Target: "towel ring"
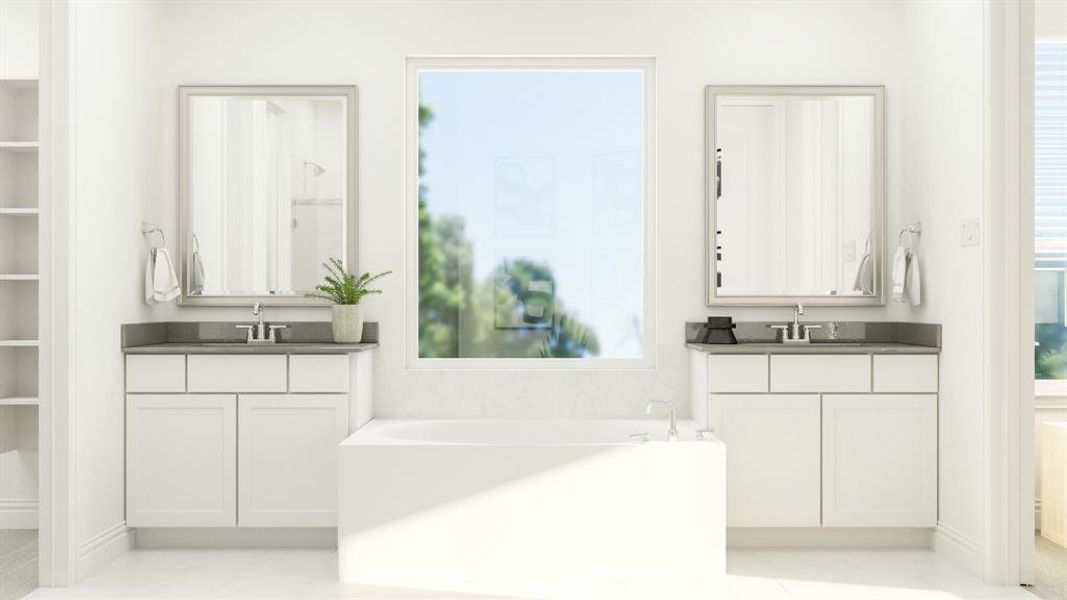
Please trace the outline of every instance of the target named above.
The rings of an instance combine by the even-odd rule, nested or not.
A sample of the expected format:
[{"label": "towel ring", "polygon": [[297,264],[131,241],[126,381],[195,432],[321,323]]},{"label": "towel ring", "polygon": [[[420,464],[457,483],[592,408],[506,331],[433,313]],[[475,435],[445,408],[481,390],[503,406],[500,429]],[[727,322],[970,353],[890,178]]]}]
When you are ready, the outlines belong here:
[{"label": "towel ring", "polygon": [[915,236],[922,232],[922,223],[915,223],[901,228],[898,237],[898,245],[903,247],[904,243],[905,234],[907,234],[907,247],[910,251],[914,244]]},{"label": "towel ring", "polygon": [[160,242],[159,246],[155,246],[156,248],[161,247],[166,247],[166,240],[165,233],[162,227],[156,224],[144,222],[141,226],[141,230],[143,234],[148,235],[155,233],[158,233],[160,237]]}]

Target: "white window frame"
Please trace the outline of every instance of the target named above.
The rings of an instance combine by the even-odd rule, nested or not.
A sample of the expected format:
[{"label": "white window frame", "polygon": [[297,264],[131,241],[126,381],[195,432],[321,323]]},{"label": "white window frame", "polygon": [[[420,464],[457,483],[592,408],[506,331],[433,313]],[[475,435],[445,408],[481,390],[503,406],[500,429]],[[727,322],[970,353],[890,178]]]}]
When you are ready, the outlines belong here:
[{"label": "white window frame", "polygon": [[[1035,396],[1053,398],[1067,398],[1067,380],[1061,379],[1034,379],[1034,386]],[[1062,239],[1044,239],[1036,238],[1036,228],[1034,234],[1034,254],[1038,257],[1044,254],[1060,254],[1067,250],[1067,246]],[[1036,40],[1034,51],[1038,50],[1035,46],[1043,44],[1065,44],[1067,40],[1056,37],[1044,38],[1040,35]],[[1055,271],[1063,275],[1063,271],[1059,269],[1036,268],[1031,260],[1031,269],[1038,271]],[[1046,96],[1040,93],[1044,90],[1035,88],[1035,102]],[[1033,200],[1036,204],[1038,193],[1034,189]],[[1031,119],[1036,122],[1036,115],[1030,114]],[[1036,180],[1038,172],[1035,168],[1034,174]],[[1035,128],[1034,137],[1038,133]],[[1067,312],[1067,305],[1063,308]],[[1035,215],[1031,213],[1031,219]],[[1032,163],[1031,168],[1035,167]]]},{"label": "white window frame", "polygon": [[[655,58],[646,56],[408,56],[406,60],[406,81],[404,114],[405,134],[404,202],[405,225],[405,345],[406,367],[410,370],[524,371],[625,370],[655,369],[655,189],[655,124]],[[644,226],[643,281],[643,344],[641,357],[630,359],[594,358],[419,358],[418,218],[419,73],[434,71],[582,71],[617,70],[640,71],[644,77],[644,181],[642,217]]]}]

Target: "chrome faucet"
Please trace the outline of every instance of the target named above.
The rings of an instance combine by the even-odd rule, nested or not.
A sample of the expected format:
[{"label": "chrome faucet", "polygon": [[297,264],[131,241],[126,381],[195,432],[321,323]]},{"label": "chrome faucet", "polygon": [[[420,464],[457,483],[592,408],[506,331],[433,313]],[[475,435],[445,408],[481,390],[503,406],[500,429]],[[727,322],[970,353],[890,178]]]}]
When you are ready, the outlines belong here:
[{"label": "chrome faucet", "polygon": [[799,317],[804,314],[804,309],[803,304],[799,303],[794,306],[793,323],[791,324],[790,335],[791,339],[798,339],[803,337],[803,333],[802,326],[799,321]]},{"label": "chrome faucet", "polygon": [[287,328],[287,325],[273,325],[265,323],[262,304],[258,302],[253,305],[252,314],[258,317],[258,322],[254,325],[236,325],[238,329],[247,329],[246,343],[275,343],[277,340],[277,330]]},{"label": "chrome faucet", "polygon": [[779,329],[782,333],[782,343],[811,343],[810,331],[816,329],[820,329],[822,325],[807,325],[800,323],[799,317],[805,313],[803,304],[799,303],[794,306],[793,319],[792,323],[783,325],[767,325],[773,329]]},{"label": "chrome faucet", "polygon": [[258,322],[256,328],[256,334],[252,337],[262,340],[266,338],[266,327],[264,321],[263,309],[261,303],[258,302],[253,305],[252,315],[258,317]]},{"label": "chrome faucet", "polygon": [[678,434],[675,409],[672,402],[665,400],[650,400],[646,405],[646,414],[651,415],[658,407],[664,407],[668,410],[668,419],[669,417],[667,439],[669,441],[678,441]]}]

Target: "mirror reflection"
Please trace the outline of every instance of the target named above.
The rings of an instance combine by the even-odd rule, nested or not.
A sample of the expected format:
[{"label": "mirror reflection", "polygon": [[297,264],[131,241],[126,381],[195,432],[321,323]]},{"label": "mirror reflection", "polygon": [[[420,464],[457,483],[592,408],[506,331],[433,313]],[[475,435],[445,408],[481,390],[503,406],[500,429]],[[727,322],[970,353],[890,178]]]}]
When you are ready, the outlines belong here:
[{"label": "mirror reflection", "polygon": [[713,192],[715,239],[713,298],[740,297],[790,298],[813,297],[875,298],[879,293],[880,196],[879,103],[874,95],[717,94],[714,99],[715,188]]},{"label": "mirror reflection", "polygon": [[321,264],[332,257],[345,260],[348,195],[348,97],[342,96],[282,95],[189,95],[187,102],[187,236],[187,296],[304,296],[321,278]]}]

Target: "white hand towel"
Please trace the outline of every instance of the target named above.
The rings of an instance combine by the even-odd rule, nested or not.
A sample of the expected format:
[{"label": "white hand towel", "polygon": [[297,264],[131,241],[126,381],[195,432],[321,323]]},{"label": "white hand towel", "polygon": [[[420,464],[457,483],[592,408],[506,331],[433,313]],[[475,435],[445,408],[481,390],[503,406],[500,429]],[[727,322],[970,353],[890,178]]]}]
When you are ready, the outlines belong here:
[{"label": "white hand towel", "polygon": [[907,269],[907,277],[905,286],[909,303],[913,306],[919,306],[921,302],[921,277],[919,263],[917,255],[913,253],[909,253],[909,257]]},{"label": "white hand towel", "polygon": [[193,256],[193,262],[192,285],[191,294],[202,294],[205,283],[205,272],[202,258],[199,251],[194,251]]},{"label": "white hand towel", "polygon": [[155,252],[155,265],[153,279],[153,295],[156,302],[165,302],[170,301],[178,297],[180,293],[180,286],[167,250],[164,248],[157,248]]},{"label": "white hand towel", "polygon": [[155,304],[154,289],[155,252],[155,248],[149,249],[145,264],[145,300],[147,304],[151,305]]},{"label": "white hand towel", "polygon": [[903,247],[898,247],[893,259],[892,276],[892,296],[895,301],[900,302],[905,302],[905,286],[907,266],[907,259],[908,251]]},{"label": "white hand towel", "polygon": [[873,283],[873,267],[871,258],[869,254],[865,254],[862,258],[854,281],[853,291],[859,291],[866,295],[873,295],[874,286]]}]

